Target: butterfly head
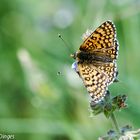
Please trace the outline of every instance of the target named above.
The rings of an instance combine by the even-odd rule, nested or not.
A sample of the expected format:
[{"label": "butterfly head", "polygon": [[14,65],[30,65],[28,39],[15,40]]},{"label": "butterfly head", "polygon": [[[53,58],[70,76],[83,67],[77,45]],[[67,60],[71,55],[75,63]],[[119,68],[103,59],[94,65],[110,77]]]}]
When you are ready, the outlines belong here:
[{"label": "butterfly head", "polygon": [[72,57],[74,59],[78,58],[77,57],[77,52],[74,53],[69,56]]}]

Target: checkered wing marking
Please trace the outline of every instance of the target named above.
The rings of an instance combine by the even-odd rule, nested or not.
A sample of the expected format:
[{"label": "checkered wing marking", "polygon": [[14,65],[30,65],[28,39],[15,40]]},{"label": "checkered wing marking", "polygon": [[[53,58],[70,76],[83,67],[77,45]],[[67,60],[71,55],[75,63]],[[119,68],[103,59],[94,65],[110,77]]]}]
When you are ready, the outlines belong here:
[{"label": "checkered wing marking", "polygon": [[95,52],[99,53],[99,52],[114,59],[116,59],[118,54],[118,51],[119,47],[118,42],[116,38],[116,29],[114,24],[110,21],[107,21],[105,22],[101,25],[86,39],[80,47],[80,50],[86,52],[90,52],[90,53],[94,52],[95,54]]},{"label": "checkered wing marking", "polygon": [[88,92],[92,98],[96,103],[97,100],[97,102],[103,99],[104,95],[105,96],[108,85],[108,76],[100,70],[93,65],[91,64],[83,63],[85,62],[81,63],[79,62],[78,64],[79,74],[82,79],[84,84],[87,89]]},{"label": "checkered wing marking", "polygon": [[[116,38],[114,41],[114,45],[110,48],[106,49],[102,49],[101,52],[106,56],[108,56],[113,59],[117,59],[118,56],[119,44]],[[98,52],[98,51],[97,50],[97,52]]]},{"label": "checkered wing marking", "polygon": [[107,75],[109,80],[108,83],[109,85],[116,79],[117,75],[117,66],[116,62],[112,62],[108,63],[94,63],[94,66],[98,68],[96,69],[98,69]]}]

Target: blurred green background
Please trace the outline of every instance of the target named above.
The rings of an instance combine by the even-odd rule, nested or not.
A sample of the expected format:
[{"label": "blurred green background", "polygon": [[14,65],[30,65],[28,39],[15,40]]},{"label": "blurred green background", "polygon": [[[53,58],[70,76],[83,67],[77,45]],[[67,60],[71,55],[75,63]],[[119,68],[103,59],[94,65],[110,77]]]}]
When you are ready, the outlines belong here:
[{"label": "blurred green background", "polygon": [[71,68],[73,61],[69,56],[70,53],[63,43],[58,37],[58,33],[60,33],[68,43],[74,53],[79,47],[82,42],[81,35],[88,29],[94,29],[105,21],[110,19],[115,23],[117,30],[117,34],[120,45],[119,56],[118,60],[119,78],[120,82],[112,85],[109,88],[113,95],[124,94],[128,95],[128,108],[116,113],[117,118],[120,126],[128,124],[132,125],[134,129],[140,128],[140,53],[140,1],[138,0],[81,0],[7,0],[0,0],[0,134],[13,134],[16,140],[90,140],[94,140],[103,135],[110,129],[112,129],[112,125],[110,120],[105,118],[103,114],[96,116],[90,117],[89,106],[89,101],[87,92],[78,76]]}]

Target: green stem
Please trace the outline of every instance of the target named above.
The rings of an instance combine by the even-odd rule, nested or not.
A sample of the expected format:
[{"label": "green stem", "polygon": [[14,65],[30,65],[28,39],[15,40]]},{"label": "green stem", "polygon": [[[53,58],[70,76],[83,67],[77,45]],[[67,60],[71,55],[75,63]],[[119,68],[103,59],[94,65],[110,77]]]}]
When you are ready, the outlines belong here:
[{"label": "green stem", "polygon": [[112,124],[113,123],[117,133],[118,133],[119,136],[121,134],[117,121],[115,116],[113,112],[111,115]]}]

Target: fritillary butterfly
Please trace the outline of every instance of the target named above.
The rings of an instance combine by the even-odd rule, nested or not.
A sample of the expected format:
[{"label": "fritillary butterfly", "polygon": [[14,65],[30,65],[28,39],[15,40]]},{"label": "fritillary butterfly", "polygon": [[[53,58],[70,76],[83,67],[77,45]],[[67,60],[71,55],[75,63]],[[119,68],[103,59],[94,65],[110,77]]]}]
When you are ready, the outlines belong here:
[{"label": "fritillary butterfly", "polygon": [[116,29],[114,24],[110,21],[107,21],[102,24],[84,40],[83,44],[82,44],[77,52],[72,55],[72,57],[76,60],[73,64],[72,66],[76,71],[82,79],[85,86],[93,101],[97,103],[103,99],[106,94],[108,87],[116,78],[118,72],[117,71],[116,58],[117,60],[119,46],[116,37]]}]

